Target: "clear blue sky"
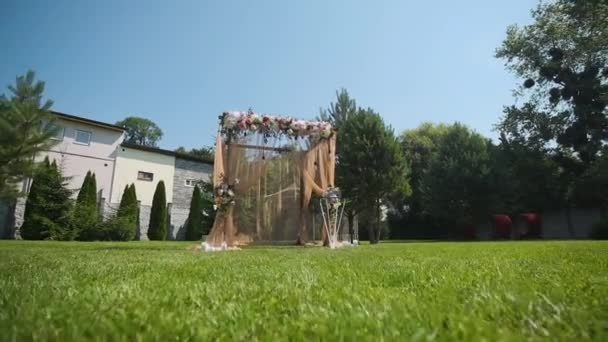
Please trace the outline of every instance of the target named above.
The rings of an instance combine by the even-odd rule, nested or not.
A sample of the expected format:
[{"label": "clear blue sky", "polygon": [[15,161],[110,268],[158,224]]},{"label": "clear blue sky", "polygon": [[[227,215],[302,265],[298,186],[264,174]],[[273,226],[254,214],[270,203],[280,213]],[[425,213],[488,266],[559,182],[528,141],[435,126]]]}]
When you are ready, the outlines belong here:
[{"label": "clear blue sky", "polygon": [[47,96],[55,101],[55,110],[112,123],[130,114],[148,117],[160,125],[166,135],[160,145],[165,148],[192,147],[212,144],[217,125],[217,115],[225,110],[245,110],[251,107],[256,111],[312,118],[335,98],[335,90],[345,86],[361,106],[374,108],[399,132],[425,121],[442,122],[462,121],[485,135],[496,137],[491,128],[501,115],[502,106],[513,102],[511,91],[517,82],[492,55],[503,39],[508,23],[530,23],[529,10],[537,4],[537,0],[352,1],[223,0],[130,1],[41,1],[0,1],[0,84],[3,92],[16,76],[31,68],[47,83]]}]

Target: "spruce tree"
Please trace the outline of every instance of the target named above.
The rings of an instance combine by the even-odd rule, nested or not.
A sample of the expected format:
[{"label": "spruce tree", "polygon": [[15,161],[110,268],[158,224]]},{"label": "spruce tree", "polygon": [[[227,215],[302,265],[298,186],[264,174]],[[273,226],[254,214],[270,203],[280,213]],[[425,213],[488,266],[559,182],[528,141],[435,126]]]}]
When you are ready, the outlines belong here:
[{"label": "spruce tree", "polygon": [[44,82],[36,81],[34,71],[28,71],[26,75],[17,77],[15,84],[8,87],[10,93],[10,97],[0,96],[0,199],[14,200],[20,194],[18,184],[25,178],[32,177],[37,169],[33,158],[37,153],[49,149],[56,141],[51,139],[58,130],[52,123],[53,119],[49,112],[53,102],[49,100],[43,102]]},{"label": "spruce tree", "polygon": [[157,185],[154,195],[151,211],[147,236],[151,240],[165,240],[167,232],[167,210],[165,186],[163,181],[160,181]]},{"label": "spruce tree", "polygon": [[49,164],[48,156],[36,173],[31,190],[26,203],[26,211],[24,214],[24,222],[21,228],[21,234],[24,239],[38,239],[70,240],[76,237],[70,221],[71,199],[70,201],[71,191],[66,186],[65,179],[61,174],[55,161]]},{"label": "spruce tree", "polygon": [[203,234],[203,208],[202,197],[200,189],[197,184],[195,185],[192,196],[189,213],[186,224],[186,240],[192,240],[190,241],[200,240]]}]

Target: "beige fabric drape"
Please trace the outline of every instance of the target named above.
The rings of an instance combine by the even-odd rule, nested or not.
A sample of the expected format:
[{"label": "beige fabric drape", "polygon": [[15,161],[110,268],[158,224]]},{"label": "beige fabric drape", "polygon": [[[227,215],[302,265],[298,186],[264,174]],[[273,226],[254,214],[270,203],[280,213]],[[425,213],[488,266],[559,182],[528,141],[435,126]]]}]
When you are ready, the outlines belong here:
[{"label": "beige fabric drape", "polygon": [[309,205],[313,195],[322,196],[328,188],[334,186],[336,134],[327,139],[320,139],[308,148],[295,144],[295,149],[287,149],[279,146],[286,142],[280,138],[271,138],[258,134],[251,134],[225,142],[222,133],[217,134],[214,173],[214,185],[218,186],[222,181],[222,173],[230,184],[234,184],[236,179],[240,181],[234,186],[236,203],[223,211],[218,211],[213,227],[206,241],[209,245],[219,247],[225,242],[228,247],[258,241],[296,241],[302,245],[309,239],[308,223],[312,220]]}]

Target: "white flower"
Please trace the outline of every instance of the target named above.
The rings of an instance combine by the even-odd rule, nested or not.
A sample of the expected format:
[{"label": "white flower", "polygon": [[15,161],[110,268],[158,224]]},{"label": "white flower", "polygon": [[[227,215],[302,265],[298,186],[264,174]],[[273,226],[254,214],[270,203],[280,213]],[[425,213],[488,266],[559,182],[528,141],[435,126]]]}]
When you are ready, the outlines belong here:
[{"label": "white flower", "polygon": [[218,208],[216,204],[214,204],[213,207],[213,208],[215,212]]},{"label": "white flower", "polygon": [[382,222],[386,221],[388,212],[388,207],[386,205],[382,204],[380,207],[380,213],[381,219],[380,217],[381,222]]}]

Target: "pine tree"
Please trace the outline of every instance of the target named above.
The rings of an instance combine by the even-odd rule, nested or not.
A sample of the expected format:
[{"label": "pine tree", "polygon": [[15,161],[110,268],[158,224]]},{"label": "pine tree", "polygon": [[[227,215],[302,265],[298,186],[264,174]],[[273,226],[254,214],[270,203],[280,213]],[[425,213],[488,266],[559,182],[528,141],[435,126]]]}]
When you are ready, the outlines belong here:
[{"label": "pine tree", "polygon": [[66,188],[65,178],[61,174],[55,161],[49,163],[48,156],[36,172],[32,187],[28,196],[24,216],[24,222],[21,228],[21,234],[24,239],[38,239],[70,240],[76,237],[70,221],[71,199],[70,201],[71,191]]},{"label": "pine tree", "polygon": [[0,198],[4,199],[13,200],[19,195],[18,184],[25,178],[32,177],[37,169],[34,157],[37,153],[48,149],[56,142],[51,139],[57,131],[57,127],[53,125],[53,117],[48,113],[53,103],[50,99],[43,103],[42,99],[45,86],[44,82],[36,81],[34,72],[29,70],[25,76],[18,76],[14,86],[7,87],[11,94],[10,98],[0,95]]},{"label": "pine tree", "polygon": [[165,186],[163,181],[160,181],[157,185],[154,195],[151,211],[147,236],[151,240],[165,240],[167,232],[167,210]]},{"label": "pine tree", "polygon": [[202,197],[200,189],[197,184],[195,185],[192,196],[189,213],[186,224],[186,240],[192,240],[190,241],[200,240],[203,234],[203,208]]}]

